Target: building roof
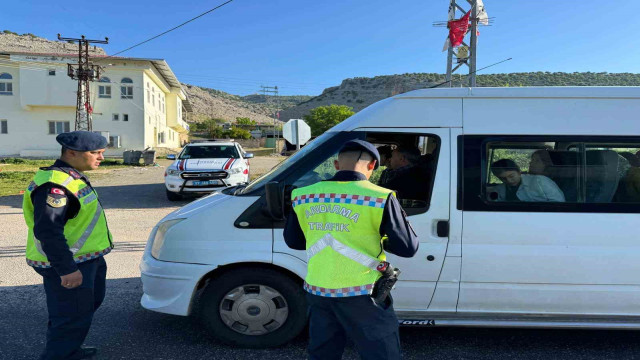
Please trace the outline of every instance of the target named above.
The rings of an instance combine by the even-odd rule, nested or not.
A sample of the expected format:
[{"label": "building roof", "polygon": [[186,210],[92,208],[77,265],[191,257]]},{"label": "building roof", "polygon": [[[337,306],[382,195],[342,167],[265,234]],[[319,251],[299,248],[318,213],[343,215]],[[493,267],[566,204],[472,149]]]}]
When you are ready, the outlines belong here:
[{"label": "building roof", "polygon": [[[186,91],[184,91],[179,81],[167,63],[164,59],[140,58],[124,57],[101,55],[90,55],[91,58],[102,60],[109,58],[117,60],[134,61],[148,61],[152,63],[168,84],[172,87],[182,89],[185,94],[186,99],[182,102],[185,108],[188,112],[193,112],[193,108],[188,98]],[[0,55],[26,55],[49,56],[62,57],[77,58],[77,54],[53,53],[18,52],[16,51],[0,51]]]}]

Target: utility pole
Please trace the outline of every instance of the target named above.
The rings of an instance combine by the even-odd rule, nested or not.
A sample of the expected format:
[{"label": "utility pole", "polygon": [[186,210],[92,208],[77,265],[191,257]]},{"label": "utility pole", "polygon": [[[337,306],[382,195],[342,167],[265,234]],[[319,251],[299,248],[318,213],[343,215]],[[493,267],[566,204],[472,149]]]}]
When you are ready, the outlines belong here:
[{"label": "utility pole", "polygon": [[278,86],[265,86],[261,85],[261,89],[260,92],[265,96],[265,100],[268,101],[267,97],[266,99],[267,94],[273,94],[276,98],[276,109],[274,112],[274,137],[275,139],[274,154],[278,152],[279,133],[277,132],[276,123],[277,119],[279,115],[278,113],[279,109],[278,104]]},{"label": "utility pole", "polygon": [[[444,22],[440,21],[434,22],[434,26],[450,26],[450,22],[456,20],[456,12],[460,12],[462,17],[469,12],[469,25],[467,33],[471,33],[468,45],[463,39],[462,46],[458,47],[456,52],[450,44],[447,50],[447,60],[446,81],[449,87],[453,87],[452,74],[464,64],[469,68],[468,78],[470,87],[476,87],[477,36],[478,26],[483,25],[487,26],[493,22],[493,18],[489,18],[484,9],[484,5],[482,0],[450,0],[448,12],[448,21]],[[457,3],[465,2],[472,7],[467,11]],[[455,58],[455,66],[454,63],[454,56]]]},{"label": "utility pole", "polygon": [[76,115],[75,126],[75,130],[81,130],[92,131],[92,113],[93,111],[90,100],[90,89],[89,82],[94,81],[100,78],[100,67],[89,62],[89,43],[108,44],[108,38],[105,37],[105,40],[87,40],[83,34],[80,38],[65,38],[58,34],[58,40],[69,42],[78,43],[79,47],[78,54],[78,64],[68,64],[68,76],[72,79],[78,81]]}]

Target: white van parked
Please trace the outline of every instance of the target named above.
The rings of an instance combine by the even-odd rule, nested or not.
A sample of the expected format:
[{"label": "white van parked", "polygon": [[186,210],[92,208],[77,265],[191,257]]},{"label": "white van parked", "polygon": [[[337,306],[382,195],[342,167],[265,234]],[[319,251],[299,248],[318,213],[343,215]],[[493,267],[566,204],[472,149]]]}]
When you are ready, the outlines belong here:
[{"label": "white van parked", "polygon": [[168,215],[152,230],[141,266],[144,294],[140,303],[149,310],[179,315],[195,314],[202,318],[214,335],[225,341],[246,346],[275,346],[294,338],[307,324],[302,281],[306,271],[306,253],[287,248],[282,235],[291,189],[330,178],[336,171],[331,165],[342,143],[350,139],[365,139],[377,145],[415,146],[423,154],[416,165],[425,168],[424,188],[417,192],[395,189],[419,237],[420,247],[415,257],[408,259],[388,255],[392,264],[403,271],[393,293],[397,315],[404,325],[425,325],[640,329],[640,241],[637,234],[640,224],[640,91],[639,87],[542,87],[538,88],[457,88],[418,90],[388,98],[370,106],[331,129],[251,184],[223,190],[194,202]]}]

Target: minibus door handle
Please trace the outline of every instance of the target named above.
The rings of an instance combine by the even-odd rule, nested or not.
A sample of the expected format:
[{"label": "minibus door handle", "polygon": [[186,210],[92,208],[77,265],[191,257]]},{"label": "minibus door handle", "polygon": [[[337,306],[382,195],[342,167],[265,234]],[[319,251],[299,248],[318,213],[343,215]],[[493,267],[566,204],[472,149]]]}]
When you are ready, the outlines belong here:
[{"label": "minibus door handle", "polygon": [[438,237],[448,237],[449,235],[449,221],[445,220],[441,220],[437,222],[436,228],[436,232]]}]

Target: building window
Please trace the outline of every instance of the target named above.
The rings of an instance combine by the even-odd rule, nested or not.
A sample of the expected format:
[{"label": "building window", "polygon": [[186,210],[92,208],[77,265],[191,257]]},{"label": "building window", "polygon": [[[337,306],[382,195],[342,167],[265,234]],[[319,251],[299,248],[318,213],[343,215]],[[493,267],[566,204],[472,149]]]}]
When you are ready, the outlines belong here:
[{"label": "building window", "polygon": [[[111,98],[111,86],[109,85],[100,85],[99,88],[99,98]],[[109,78],[105,77],[104,77],[99,80],[100,83],[109,83],[111,82]]]},{"label": "building window", "polygon": [[56,70],[54,69],[49,69],[48,71],[48,75],[51,76],[55,76],[56,74]]},{"label": "building window", "polygon": [[149,115],[148,120],[149,124],[151,124],[151,118]]},{"label": "building window", "polygon": [[0,120],[0,134],[8,134],[8,121],[6,120]]},{"label": "building window", "polygon": [[160,132],[159,134],[158,132],[158,143],[163,144],[165,143],[165,134],[164,132]]},{"label": "building window", "polygon": [[123,114],[123,121],[129,121],[129,119],[128,114]]},{"label": "building window", "polygon": [[70,132],[70,122],[68,121],[48,121],[49,133],[50,134],[60,134],[66,132]]},{"label": "building window", "polygon": [[4,73],[0,74],[0,95],[13,95],[12,80],[12,75],[11,75],[7,73]]},{"label": "building window", "polygon": [[152,103],[154,107],[155,105],[155,94],[152,94]]},{"label": "building window", "polygon": [[126,99],[133,99],[133,85],[129,85],[129,84],[133,84],[133,81],[129,78],[123,78],[121,81],[121,98]]},{"label": "building window", "polygon": [[119,114],[112,114],[112,120],[115,121],[119,121]]}]

